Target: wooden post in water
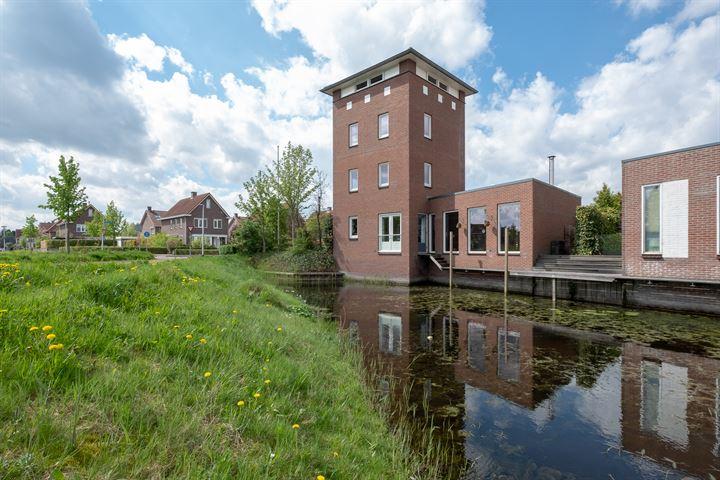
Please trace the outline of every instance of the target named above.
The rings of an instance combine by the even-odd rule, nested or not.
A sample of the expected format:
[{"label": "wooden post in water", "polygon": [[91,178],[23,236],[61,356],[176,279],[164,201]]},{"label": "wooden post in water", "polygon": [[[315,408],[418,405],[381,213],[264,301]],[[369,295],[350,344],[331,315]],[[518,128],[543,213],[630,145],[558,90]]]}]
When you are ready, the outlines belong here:
[{"label": "wooden post in water", "polygon": [[451,230],[449,233],[449,241],[450,245],[449,254],[449,284],[450,292],[452,293],[453,268],[453,233]]},{"label": "wooden post in water", "polygon": [[552,300],[553,308],[555,308],[556,304],[556,279],[554,276],[552,279]]},{"label": "wooden post in water", "polygon": [[509,266],[509,258],[508,253],[509,247],[508,242],[509,238],[508,231],[507,227],[504,232],[504,245],[505,249],[504,254],[504,298],[507,302],[508,292],[508,288]]}]

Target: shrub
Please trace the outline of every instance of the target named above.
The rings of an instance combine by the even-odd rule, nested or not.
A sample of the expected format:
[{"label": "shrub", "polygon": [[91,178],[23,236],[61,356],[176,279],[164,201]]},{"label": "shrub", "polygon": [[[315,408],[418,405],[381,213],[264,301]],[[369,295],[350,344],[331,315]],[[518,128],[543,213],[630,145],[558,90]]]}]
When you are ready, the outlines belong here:
[{"label": "shrub", "polygon": [[325,249],[318,249],[316,250],[309,250],[300,254],[296,254],[290,251],[282,252],[273,254],[263,259],[259,263],[259,268],[268,271],[305,272],[333,272],[337,270],[334,258],[331,252]]},{"label": "shrub", "polygon": [[313,240],[305,229],[300,229],[297,233],[292,245],[291,252],[295,255],[300,255],[312,249],[314,245],[313,244]]},{"label": "shrub", "polygon": [[238,253],[236,245],[230,244],[224,244],[226,245],[221,245],[218,249],[218,253],[221,255],[225,255]]},{"label": "shrub", "polygon": [[253,255],[262,252],[263,248],[263,243],[259,225],[253,220],[249,219],[242,223],[237,229],[233,240],[238,249],[239,252],[248,255]]},{"label": "shrub", "polygon": [[176,249],[180,244],[180,239],[176,237],[168,237],[165,242],[165,246],[167,250],[168,253],[172,253],[172,251]]}]

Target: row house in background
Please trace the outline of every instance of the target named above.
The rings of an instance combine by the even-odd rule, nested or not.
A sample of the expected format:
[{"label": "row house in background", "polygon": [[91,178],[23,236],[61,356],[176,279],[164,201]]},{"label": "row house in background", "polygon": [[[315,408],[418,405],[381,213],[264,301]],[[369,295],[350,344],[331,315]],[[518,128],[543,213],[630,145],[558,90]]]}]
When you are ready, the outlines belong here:
[{"label": "row house in background", "polygon": [[[192,191],[190,196],[180,200],[166,212],[159,217],[161,232],[180,238],[183,244],[189,244],[194,240],[203,237],[211,244],[216,247],[227,243],[229,222],[231,217],[214,197],[211,193],[198,194]],[[146,210],[143,221],[148,215],[150,210]],[[148,231],[143,228],[143,232]]]},{"label": "row house in background", "polygon": [[623,222],[623,272],[625,276],[644,279],[678,279],[694,281],[708,280],[720,282],[720,142],[623,160],[622,164]]},{"label": "row house in background", "polygon": [[580,203],[580,197],[550,184],[533,179],[465,191],[465,98],[477,92],[474,88],[411,48],[321,90],[333,98],[333,174],[334,252],[339,269],[350,277],[377,277],[400,282],[423,281],[437,270],[431,261],[443,262],[442,256],[453,250],[458,267],[468,270],[489,271],[502,269],[505,247],[503,233],[508,230],[510,263],[512,269],[531,269],[540,254],[550,253],[552,241],[566,241],[575,221],[575,209]]},{"label": "row house in background", "polygon": [[140,223],[140,232],[147,232],[151,235],[153,235],[161,232],[162,226],[161,217],[167,214],[167,211],[154,209],[150,206],[147,206]]},{"label": "row house in background", "polygon": [[65,238],[66,234],[66,228],[68,231],[68,237],[71,239],[80,239],[88,237],[87,230],[87,225],[92,221],[94,216],[99,212],[92,204],[88,204],[81,212],[79,216],[72,222],[59,221],[54,224],[54,233],[52,236],[55,238]]}]

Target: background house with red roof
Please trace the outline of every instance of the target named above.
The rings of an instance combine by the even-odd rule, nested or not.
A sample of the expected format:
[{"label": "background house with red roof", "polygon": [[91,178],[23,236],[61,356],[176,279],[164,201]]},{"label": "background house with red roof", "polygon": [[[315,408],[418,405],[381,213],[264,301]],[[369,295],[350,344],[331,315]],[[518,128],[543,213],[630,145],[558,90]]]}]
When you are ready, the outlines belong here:
[{"label": "background house with red roof", "polygon": [[228,243],[228,229],[230,216],[210,192],[200,194],[192,191],[190,196],[180,200],[160,217],[161,227],[162,232],[179,238],[185,244],[189,244],[194,240],[204,237],[208,243],[217,246]]}]

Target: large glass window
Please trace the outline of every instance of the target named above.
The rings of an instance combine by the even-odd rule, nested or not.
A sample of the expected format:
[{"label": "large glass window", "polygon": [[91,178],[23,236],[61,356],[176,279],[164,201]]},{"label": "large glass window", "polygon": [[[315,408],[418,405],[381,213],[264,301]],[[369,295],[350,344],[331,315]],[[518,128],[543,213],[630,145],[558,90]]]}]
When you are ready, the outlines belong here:
[{"label": "large glass window", "polygon": [[430,139],[432,138],[432,119],[431,115],[427,114],[424,114],[424,137]]},{"label": "large glass window", "polygon": [[393,213],[391,214],[381,214],[379,217],[379,252],[401,252],[401,213]]},{"label": "large glass window", "polygon": [[389,117],[388,113],[384,113],[378,116],[378,138],[385,138],[389,136]]},{"label": "large glass window", "polygon": [[354,123],[349,125],[349,145],[350,147],[357,146],[358,144],[358,123]]},{"label": "large glass window", "polygon": [[357,239],[358,237],[358,219],[356,216],[352,216],[350,217],[349,218],[349,239]]},{"label": "large glass window", "polygon": [[432,187],[432,165],[428,162],[424,163],[424,186],[427,187]]},{"label": "large glass window", "polygon": [[642,210],[643,240],[643,253],[661,253],[661,220],[660,185],[643,186],[642,193],[643,206]]},{"label": "large glass window", "polygon": [[485,207],[468,208],[468,251],[471,253],[486,253],[486,224],[487,216]]},{"label": "large glass window", "polygon": [[385,162],[387,163],[382,163],[378,165],[378,186],[382,188],[383,187],[389,187],[389,163]]},{"label": "large glass window", "polygon": [[505,230],[508,230],[508,253],[519,253],[520,249],[520,203],[516,203],[498,204],[498,216],[500,228],[499,231],[500,236],[499,241],[499,253],[505,253]]},{"label": "large glass window", "polygon": [[350,192],[354,192],[358,191],[359,185],[358,170],[356,169],[352,169],[350,170],[349,171],[349,190]]}]

